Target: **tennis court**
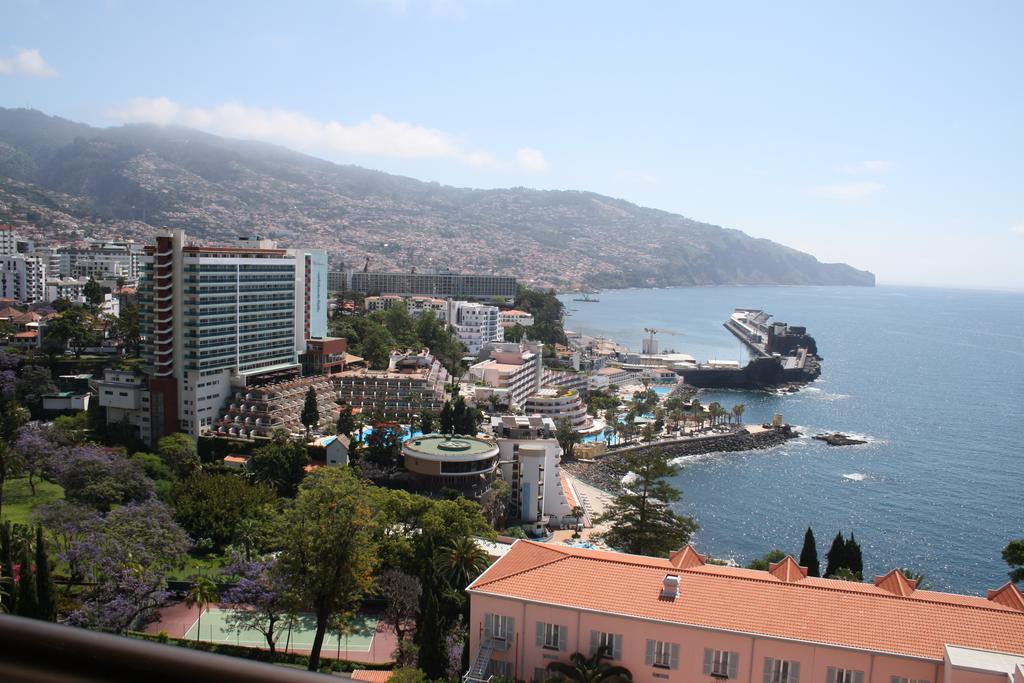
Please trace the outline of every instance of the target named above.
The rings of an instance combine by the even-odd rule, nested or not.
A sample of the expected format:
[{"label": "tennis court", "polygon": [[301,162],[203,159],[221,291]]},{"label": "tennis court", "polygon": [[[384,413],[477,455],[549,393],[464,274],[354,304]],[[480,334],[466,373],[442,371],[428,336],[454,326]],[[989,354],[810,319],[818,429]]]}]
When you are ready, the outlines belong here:
[{"label": "tennis court", "polygon": [[[183,637],[194,640],[197,636],[197,630],[201,629],[198,640],[209,642],[263,648],[267,647],[266,638],[259,631],[248,629],[238,630],[228,625],[227,616],[232,611],[216,607],[212,607],[199,618],[195,618]],[[371,650],[378,621],[375,617],[360,614],[350,624],[350,634],[342,635],[329,631],[325,635],[323,647],[325,652],[339,650],[343,653],[367,653]],[[277,648],[283,651],[308,651],[312,648],[316,627],[315,615],[301,612],[292,623],[281,622],[275,627],[280,633],[277,642]]]}]

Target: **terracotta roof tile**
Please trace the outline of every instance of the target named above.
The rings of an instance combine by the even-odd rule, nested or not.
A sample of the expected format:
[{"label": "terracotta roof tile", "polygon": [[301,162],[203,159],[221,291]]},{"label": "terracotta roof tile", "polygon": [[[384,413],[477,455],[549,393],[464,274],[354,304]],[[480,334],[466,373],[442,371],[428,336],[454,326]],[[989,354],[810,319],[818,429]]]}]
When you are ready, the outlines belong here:
[{"label": "terracotta roof tile", "polygon": [[782,581],[789,583],[793,583],[801,580],[807,577],[808,569],[804,567],[799,566],[793,558],[787,555],[783,560],[769,565],[769,574]]},{"label": "terracotta roof tile", "polygon": [[988,591],[988,600],[1011,608],[1024,613],[1024,596],[1014,583],[1010,582],[998,589]]},{"label": "terracotta roof tile", "polygon": [[[709,565],[678,568],[666,559],[518,541],[504,558],[500,559],[469,587],[475,593],[492,594],[564,606],[697,626],[943,660],[945,644],[1024,655],[1024,613],[1000,600],[916,590],[904,597],[871,584],[805,577],[790,583],[764,571]],[[666,572],[679,573],[679,597],[673,602],[658,599]],[[1014,604],[1015,589],[1005,589],[1005,600]],[[790,577],[795,577],[785,561],[779,563]]]},{"label": "terracotta roof tile", "polygon": [[907,579],[899,569],[894,569],[883,576],[876,576],[874,580],[874,585],[881,589],[898,596],[905,597],[913,593],[919,581]]},{"label": "terracotta roof tile", "polygon": [[384,683],[389,680],[393,675],[393,671],[362,669],[352,670],[351,679],[358,681],[365,681],[371,683]]}]

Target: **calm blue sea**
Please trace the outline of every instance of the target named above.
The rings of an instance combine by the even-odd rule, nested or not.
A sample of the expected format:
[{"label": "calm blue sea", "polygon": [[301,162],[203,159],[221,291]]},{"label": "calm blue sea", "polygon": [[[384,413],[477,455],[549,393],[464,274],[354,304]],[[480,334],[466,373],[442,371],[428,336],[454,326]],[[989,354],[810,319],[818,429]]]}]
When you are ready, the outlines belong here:
[{"label": "calm blue sea", "polygon": [[822,560],[835,531],[854,532],[863,549],[866,577],[899,566],[924,572],[934,589],[977,594],[1006,583],[1008,570],[999,553],[1008,541],[1024,535],[1024,294],[899,287],[855,288],[715,287],[600,292],[599,303],[574,302],[571,295],[561,297],[569,310],[567,328],[613,338],[639,351],[644,326],[681,332],[659,337],[662,350],[672,349],[705,359],[747,360],[746,350],[721,325],[735,307],[762,308],[786,323],[807,325],[824,359],[822,377],[796,395],[777,396],[750,392],[704,392],[702,403],[746,404],[745,422],[762,422],[777,412],[807,435],[827,430],[863,435],[870,440],[865,446],[831,447],[805,437],[768,451],[702,456],[684,462],[673,483],[685,493],[679,511],[693,515],[702,526],[695,539],[698,549],[745,563],[774,547],[798,554],[806,526],[813,526]]}]

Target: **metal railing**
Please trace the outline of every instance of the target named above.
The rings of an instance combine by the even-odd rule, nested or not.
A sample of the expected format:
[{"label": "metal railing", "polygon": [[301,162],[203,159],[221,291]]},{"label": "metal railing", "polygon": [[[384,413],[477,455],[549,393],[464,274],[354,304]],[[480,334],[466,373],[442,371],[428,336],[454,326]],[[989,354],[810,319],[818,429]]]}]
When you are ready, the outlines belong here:
[{"label": "metal railing", "polygon": [[322,675],[278,666],[92,631],[9,615],[0,615],[0,680],[15,683],[137,683],[142,680],[148,683],[229,683],[235,681],[247,683],[309,683],[326,680]]}]

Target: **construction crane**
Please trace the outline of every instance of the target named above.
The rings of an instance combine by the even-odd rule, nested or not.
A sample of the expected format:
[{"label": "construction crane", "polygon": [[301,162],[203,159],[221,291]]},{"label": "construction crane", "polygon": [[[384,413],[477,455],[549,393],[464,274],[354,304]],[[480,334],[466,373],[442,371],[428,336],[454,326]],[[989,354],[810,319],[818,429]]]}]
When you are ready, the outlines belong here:
[{"label": "construction crane", "polygon": [[682,333],[670,330],[650,328],[644,328],[644,332],[648,333],[648,337],[642,341],[642,353],[651,355],[658,353],[655,335],[660,334],[666,334],[676,336],[682,336]]}]

